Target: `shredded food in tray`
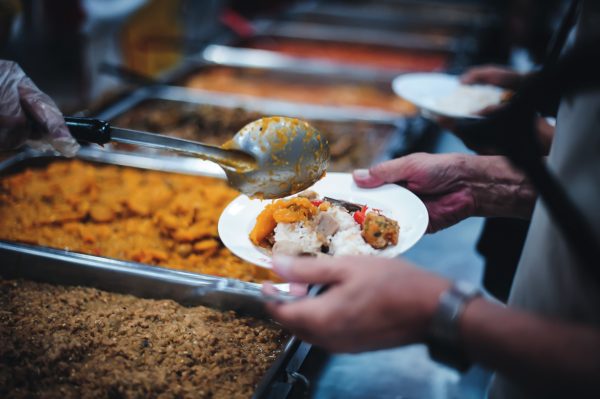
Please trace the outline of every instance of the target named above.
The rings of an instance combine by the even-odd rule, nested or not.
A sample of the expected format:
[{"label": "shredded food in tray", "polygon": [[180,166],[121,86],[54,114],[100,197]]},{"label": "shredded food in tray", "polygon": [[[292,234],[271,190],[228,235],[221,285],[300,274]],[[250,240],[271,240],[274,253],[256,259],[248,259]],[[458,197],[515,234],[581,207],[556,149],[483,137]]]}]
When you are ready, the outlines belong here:
[{"label": "shredded food in tray", "polygon": [[95,398],[250,398],[258,383],[280,353],[288,335],[276,326],[253,318],[236,316],[233,312],[222,312],[200,306],[184,307],[170,300],[152,300],[105,292],[91,288],[57,286],[26,281],[0,279],[0,397]]},{"label": "shredded food in tray", "polygon": [[2,179],[0,187],[0,239],[50,247],[184,270],[257,282],[276,279],[275,275],[266,269],[255,266],[236,257],[220,241],[217,230],[218,219],[223,210],[238,194],[222,180],[208,177],[190,176],[107,165],[101,165],[75,161],[56,161],[42,169],[30,169]]}]

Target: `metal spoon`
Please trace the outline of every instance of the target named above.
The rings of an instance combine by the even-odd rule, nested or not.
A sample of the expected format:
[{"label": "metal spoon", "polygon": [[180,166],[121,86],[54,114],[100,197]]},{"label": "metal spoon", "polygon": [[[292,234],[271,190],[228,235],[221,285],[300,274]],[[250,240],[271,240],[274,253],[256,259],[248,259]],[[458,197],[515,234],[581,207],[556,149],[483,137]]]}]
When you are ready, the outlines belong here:
[{"label": "metal spoon", "polygon": [[113,141],[181,152],[217,163],[224,169],[230,185],[246,195],[264,198],[279,198],[299,192],[311,186],[325,174],[329,158],[329,146],[324,136],[306,122],[286,117],[266,117],[252,122],[245,126],[221,147],[213,146],[167,136],[110,126],[107,122],[85,118],[70,118],[64,118],[72,134],[77,140],[102,144]]}]

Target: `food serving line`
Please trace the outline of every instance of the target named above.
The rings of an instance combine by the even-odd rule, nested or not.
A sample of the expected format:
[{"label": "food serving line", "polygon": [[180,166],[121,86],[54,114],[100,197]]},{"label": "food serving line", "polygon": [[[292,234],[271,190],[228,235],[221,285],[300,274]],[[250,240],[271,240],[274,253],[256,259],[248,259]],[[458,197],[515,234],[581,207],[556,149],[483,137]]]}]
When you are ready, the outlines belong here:
[{"label": "food serving line", "polygon": [[[451,69],[460,66],[476,47],[461,13],[455,12],[456,24],[447,24],[435,32],[432,28],[440,21],[434,19],[408,24],[404,33],[391,28],[376,34],[367,27],[370,19],[382,27],[387,27],[384,22],[406,14],[402,12],[390,13],[390,8],[366,12],[359,3],[355,8],[345,6],[343,12],[336,11],[335,5],[291,9],[281,19],[256,21],[256,36],[241,40],[218,34],[213,42],[188,58],[154,84],[138,88],[127,96],[99,110],[92,116],[110,121],[116,126],[151,131],[219,145],[248,122],[269,115],[286,115],[308,120],[329,137],[332,154],[331,170],[347,172],[414,150],[429,130],[414,122],[415,108],[394,96],[390,80],[403,71]],[[111,292],[130,294],[145,298],[172,299],[184,305],[202,305],[218,309],[231,310],[256,317],[265,317],[263,306],[265,299],[258,283],[134,262],[9,241],[0,241],[1,275],[6,278],[23,278],[59,284],[91,286]],[[223,170],[208,162],[120,145],[110,145],[105,148],[85,147],[76,158],[95,165],[116,165],[129,168],[224,179]],[[311,346],[291,336],[268,371],[256,387],[254,397],[301,397],[316,381],[314,362],[310,360]],[[23,152],[0,163],[0,172],[3,178],[23,172],[29,168],[47,168],[58,159],[30,152]],[[369,53],[369,48],[380,56],[381,64],[363,63],[364,57],[344,61],[346,54]],[[310,51],[324,46],[337,57],[328,60],[321,51],[310,57]],[[358,47],[349,52],[340,50],[348,47],[352,32],[357,38]],[[475,18],[477,29],[486,24],[484,18]],[[395,50],[400,55],[399,62],[389,62]],[[424,11],[410,2],[405,2],[419,14]],[[323,354],[313,350],[313,360]]]}]

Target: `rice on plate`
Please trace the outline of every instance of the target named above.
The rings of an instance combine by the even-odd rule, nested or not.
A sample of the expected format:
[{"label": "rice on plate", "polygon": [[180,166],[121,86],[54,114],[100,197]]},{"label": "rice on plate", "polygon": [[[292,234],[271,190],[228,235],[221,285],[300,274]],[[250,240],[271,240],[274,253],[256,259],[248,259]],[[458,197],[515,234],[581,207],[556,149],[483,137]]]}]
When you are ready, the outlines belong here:
[{"label": "rice on plate", "polygon": [[380,210],[370,209],[365,205],[359,205],[331,198],[320,198],[318,194],[312,191],[306,191],[291,198],[278,200],[266,206],[258,216],[249,237],[253,244],[272,251],[273,254],[290,255],[334,256],[355,255],[373,255],[390,246],[398,245],[400,227],[398,222],[383,215]]}]

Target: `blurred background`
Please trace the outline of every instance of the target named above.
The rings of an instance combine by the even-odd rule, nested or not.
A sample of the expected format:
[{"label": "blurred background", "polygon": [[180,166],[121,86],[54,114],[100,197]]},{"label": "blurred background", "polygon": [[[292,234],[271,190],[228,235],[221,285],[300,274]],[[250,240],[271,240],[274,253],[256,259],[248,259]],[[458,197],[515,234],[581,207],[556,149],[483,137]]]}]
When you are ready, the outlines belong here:
[{"label": "blurred background", "polygon": [[[565,8],[565,0],[349,0],[345,1],[223,0],[0,0],[0,58],[18,61],[28,75],[58,103],[64,114],[93,116],[109,120],[117,126],[141,129],[220,145],[243,125],[264,115],[288,115],[307,119],[327,135],[331,145],[332,170],[346,172],[415,151],[444,152],[469,152],[457,138],[421,116],[413,106],[392,93],[392,78],[407,72],[443,72],[459,74],[470,66],[487,63],[507,65],[520,71],[529,71],[542,61],[547,44]],[[337,397],[482,398],[490,373],[476,367],[463,376],[430,360],[423,346],[418,346],[354,355],[331,356],[316,351],[303,372],[311,377],[313,397]],[[452,278],[468,280],[480,284],[491,270],[475,247],[484,221],[473,217],[439,233],[427,236],[405,256],[419,265]],[[514,248],[497,261],[516,264],[527,225],[517,226],[518,234],[501,234],[499,241]],[[488,288],[501,299],[507,294],[513,276],[509,273],[492,279],[497,286]]]},{"label": "blurred background", "polygon": [[143,82],[144,77],[173,83],[173,70],[192,59],[196,64],[245,62],[251,55],[238,54],[227,59],[215,59],[215,54],[204,51],[209,44],[221,44],[232,48],[259,49],[309,60],[318,59],[397,72],[427,70],[458,71],[469,64],[486,62],[511,63],[522,69],[539,60],[561,7],[559,0],[461,0],[304,1],[150,0],[0,0],[0,57],[18,61],[39,86],[53,96],[66,113],[82,111],[109,96]]}]

